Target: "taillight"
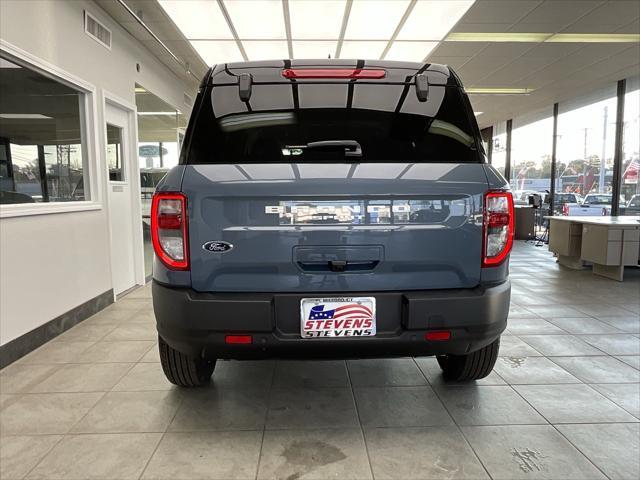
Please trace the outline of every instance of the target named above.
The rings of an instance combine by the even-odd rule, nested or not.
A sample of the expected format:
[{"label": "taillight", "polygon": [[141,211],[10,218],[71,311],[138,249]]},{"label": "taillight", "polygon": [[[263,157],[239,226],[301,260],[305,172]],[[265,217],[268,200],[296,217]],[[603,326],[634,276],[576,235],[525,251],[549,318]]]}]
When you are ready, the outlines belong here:
[{"label": "taillight", "polygon": [[385,77],[386,71],[382,69],[341,69],[331,68],[323,69],[301,68],[295,68],[293,69],[284,69],[282,74],[285,78],[292,79],[380,79]]},{"label": "taillight", "polygon": [[512,248],[514,232],[514,209],[513,198],[511,192],[499,191],[490,191],[485,194],[484,201],[483,232],[483,254],[482,267],[490,267],[499,265],[506,259]]},{"label": "taillight", "polygon": [[564,216],[568,216],[569,214],[569,208],[568,204],[563,204],[562,207],[562,213]]},{"label": "taillight", "polygon": [[167,267],[173,270],[189,270],[186,197],[181,193],[158,192],[153,196],[151,214],[151,230],[153,247],[156,255]]}]

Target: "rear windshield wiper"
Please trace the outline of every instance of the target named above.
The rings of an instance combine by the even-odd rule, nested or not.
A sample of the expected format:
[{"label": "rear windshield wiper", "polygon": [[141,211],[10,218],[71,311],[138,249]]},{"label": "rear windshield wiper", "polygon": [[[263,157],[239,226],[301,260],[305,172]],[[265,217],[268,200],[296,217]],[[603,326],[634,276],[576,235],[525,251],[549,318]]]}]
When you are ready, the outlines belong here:
[{"label": "rear windshield wiper", "polygon": [[310,142],[304,145],[286,145],[282,150],[283,155],[300,155],[306,151],[323,151],[335,153],[343,153],[345,157],[362,157],[362,149],[360,144],[354,140],[327,140],[325,141],[320,141]]}]

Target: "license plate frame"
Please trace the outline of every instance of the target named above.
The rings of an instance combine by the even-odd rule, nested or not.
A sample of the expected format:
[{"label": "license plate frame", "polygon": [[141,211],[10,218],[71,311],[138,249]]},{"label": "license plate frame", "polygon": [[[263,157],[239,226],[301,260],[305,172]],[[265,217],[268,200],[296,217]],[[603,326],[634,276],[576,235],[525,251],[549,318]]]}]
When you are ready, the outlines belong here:
[{"label": "license plate frame", "polygon": [[351,338],[372,337],[376,336],[376,297],[305,297],[300,300],[300,334],[303,339],[318,338]]}]

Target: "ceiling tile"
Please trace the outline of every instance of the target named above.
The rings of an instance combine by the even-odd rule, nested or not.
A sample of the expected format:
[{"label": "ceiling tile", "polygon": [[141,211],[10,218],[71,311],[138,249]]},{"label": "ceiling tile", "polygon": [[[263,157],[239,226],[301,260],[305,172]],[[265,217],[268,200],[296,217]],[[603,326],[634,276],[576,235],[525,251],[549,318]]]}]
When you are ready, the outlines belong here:
[{"label": "ceiling tile", "polygon": [[447,65],[457,71],[463,64],[470,60],[471,57],[443,57],[430,55],[427,60],[432,63],[439,64]]},{"label": "ceiling tile", "polygon": [[292,39],[338,39],[344,15],[346,0],[317,0],[313,1],[305,0],[289,0],[289,5]]},{"label": "ceiling tile", "polygon": [[293,48],[294,58],[299,59],[318,59],[329,58],[329,54],[332,59],[335,55],[337,44],[337,40],[331,41],[293,41]]},{"label": "ceiling tile", "polygon": [[226,63],[244,61],[236,42],[232,40],[228,41],[208,41],[191,41],[191,43],[198,53],[208,65],[213,65],[219,63]]},{"label": "ceiling tile", "polygon": [[463,21],[459,22],[453,29],[454,32],[481,33],[500,33],[508,31],[512,24],[510,23],[463,23],[464,19],[463,17]]},{"label": "ceiling tile", "polygon": [[249,61],[280,59],[290,58],[286,41],[243,41],[242,43]]},{"label": "ceiling tile", "polygon": [[224,3],[228,12],[232,22],[238,34],[241,39],[285,39],[286,37],[282,4],[280,0],[228,0]]},{"label": "ceiling tile", "polygon": [[387,42],[381,41],[372,41],[368,42],[356,41],[344,41],[342,47],[339,58],[344,59],[379,59],[383,51],[387,44]]},{"label": "ceiling tile", "polygon": [[345,35],[345,39],[359,40],[378,39],[389,39],[392,35],[409,4],[409,0],[354,0],[351,9]]},{"label": "ceiling tile", "polygon": [[[570,24],[593,9],[604,3],[602,0],[573,0],[551,1],[547,0],[539,5],[522,18],[518,23],[545,25]],[[521,2],[512,2],[518,4]]]},{"label": "ceiling tile", "polygon": [[216,2],[205,0],[159,0],[160,6],[165,10],[167,14],[182,32],[187,39],[231,39],[232,36],[227,24]]},{"label": "ceiling tile", "polygon": [[489,43],[477,42],[443,42],[434,50],[433,55],[440,57],[441,56],[446,57],[453,56],[451,57],[466,56],[471,57],[477,54],[489,46]]},{"label": "ceiling tile", "polygon": [[421,62],[430,54],[437,44],[437,42],[409,42],[395,41],[387,53],[385,57],[386,60],[393,60],[404,61]]},{"label": "ceiling tile", "polygon": [[472,5],[473,1],[465,0],[452,0],[446,1],[420,0],[415,5],[398,35],[398,40],[442,40],[468,9]]},{"label": "ceiling tile", "polygon": [[536,44],[531,43],[513,42],[498,42],[496,43],[490,43],[487,48],[484,49],[476,55],[479,58],[498,58],[508,60],[515,59],[533,48]]},{"label": "ceiling tile", "polygon": [[[462,19],[462,23],[491,24],[499,23],[506,24],[512,24],[516,22],[526,14],[537,6],[542,3],[541,0],[523,0],[519,1],[507,0],[487,0],[483,1],[476,1]],[[457,28],[456,31],[462,31]]]}]

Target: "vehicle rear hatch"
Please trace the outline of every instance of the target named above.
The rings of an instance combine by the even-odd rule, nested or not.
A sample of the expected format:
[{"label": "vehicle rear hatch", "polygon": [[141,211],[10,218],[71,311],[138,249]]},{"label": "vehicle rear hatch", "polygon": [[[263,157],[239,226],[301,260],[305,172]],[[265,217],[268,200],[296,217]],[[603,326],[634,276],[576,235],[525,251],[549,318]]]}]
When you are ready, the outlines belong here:
[{"label": "vehicle rear hatch", "polygon": [[[480,279],[482,238],[482,200],[487,184],[468,103],[457,87],[447,86],[449,73],[442,67],[422,71],[428,75],[428,101],[420,101],[413,81],[418,69],[400,64],[398,68],[384,66],[385,78],[373,80],[350,79],[290,80],[282,76],[283,68],[313,68],[299,64],[251,67],[230,65],[212,78],[192,131],[182,188],[188,200],[190,257],[192,288],[204,292],[354,292],[476,287]],[[238,74],[251,73],[251,93],[248,101],[240,100]],[[228,243],[234,247],[224,252],[207,250],[202,246],[211,241]]]}]

